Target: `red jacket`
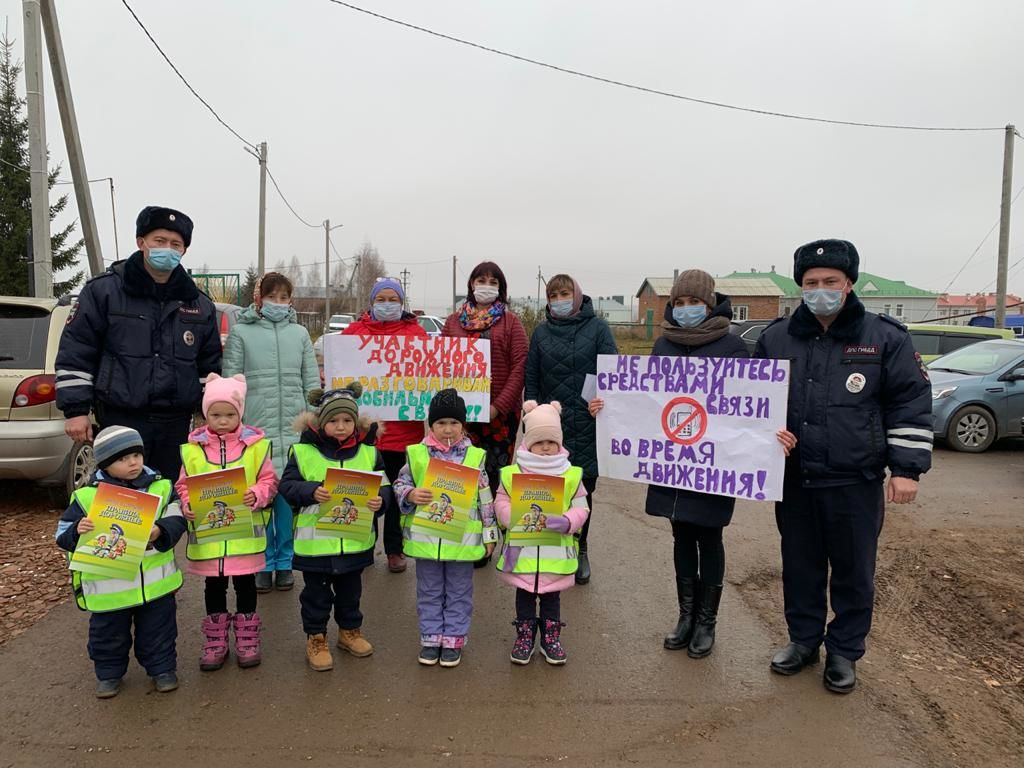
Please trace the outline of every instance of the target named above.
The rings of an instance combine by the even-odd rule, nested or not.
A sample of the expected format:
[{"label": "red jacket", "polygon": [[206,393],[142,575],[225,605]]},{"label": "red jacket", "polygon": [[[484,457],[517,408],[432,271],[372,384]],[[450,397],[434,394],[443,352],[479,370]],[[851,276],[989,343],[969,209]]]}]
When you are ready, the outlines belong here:
[{"label": "red jacket", "polygon": [[[489,338],[491,343],[491,403],[502,416],[512,414],[519,416],[521,410],[528,350],[528,339],[522,323],[516,314],[506,309],[503,316],[485,334],[474,330],[473,335]],[[467,337],[471,334],[459,323],[459,313],[448,316],[441,335],[452,337]]]},{"label": "red jacket", "polygon": [[[386,335],[427,337],[426,331],[422,328],[414,315],[406,313],[400,321],[382,322],[374,320],[369,312],[365,312],[359,320],[347,326],[341,335]],[[376,445],[379,450],[402,452],[410,445],[421,442],[424,438],[424,427],[422,422],[386,421],[384,425],[384,432],[377,437]]]}]

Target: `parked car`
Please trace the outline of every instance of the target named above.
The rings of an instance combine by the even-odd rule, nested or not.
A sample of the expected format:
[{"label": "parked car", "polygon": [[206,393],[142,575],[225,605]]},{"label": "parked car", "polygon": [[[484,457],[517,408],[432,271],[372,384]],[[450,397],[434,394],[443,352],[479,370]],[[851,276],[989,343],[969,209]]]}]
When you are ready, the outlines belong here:
[{"label": "parked car", "polygon": [[318,363],[321,367],[323,366],[324,342],[326,336],[333,335],[338,335],[334,331],[320,335],[313,343],[313,347]]},{"label": "parked car", "polygon": [[731,321],[730,333],[740,336],[747,348],[750,354],[754,353],[757,341],[764,329],[774,321],[766,320],[750,320],[748,321]]},{"label": "parked car", "polygon": [[16,297],[0,297],[0,479],[16,479],[34,481],[51,489],[52,502],[58,506],[65,506],[72,491],[86,482],[94,469],[92,447],[88,444],[74,443],[64,434],[64,416],[56,407],[55,359],[62,331],[71,311],[71,301]]},{"label": "parked car", "polygon": [[927,364],[941,356],[979,341],[997,338],[1014,339],[1014,332],[1009,329],[1001,329],[973,326],[960,326],[940,324],[911,324],[907,326],[915,349]]},{"label": "parked car", "polygon": [[355,322],[356,319],[354,315],[348,314],[336,314],[331,316],[328,325],[328,332],[340,332],[346,329],[350,324]]},{"label": "parked car", "polygon": [[238,316],[244,308],[238,305],[215,302],[215,306],[217,315],[217,321],[222,345],[222,349],[233,326],[237,321]]},{"label": "parked car", "polygon": [[436,316],[423,314],[417,316],[418,323],[426,332],[431,337],[437,337],[441,335],[444,324],[444,320]]},{"label": "parked car", "polygon": [[1024,435],[1024,341],[998,339],[977,342],[938,358],[928,365],[932,388],[934,431],[935,437],[943,439],[955,450],[975,453],[987,450],[997,439]]}]

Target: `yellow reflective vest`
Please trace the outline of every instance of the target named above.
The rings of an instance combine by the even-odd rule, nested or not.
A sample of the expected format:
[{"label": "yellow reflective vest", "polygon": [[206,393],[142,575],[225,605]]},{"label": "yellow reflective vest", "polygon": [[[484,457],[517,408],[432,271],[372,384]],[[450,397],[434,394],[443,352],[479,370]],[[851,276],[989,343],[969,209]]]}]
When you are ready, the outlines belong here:
[{"label": "yellow reflective vest", "polygon": [[[189,523],[186,556],[190,561],[207,561],[226,557],[252,555],[264,552],[266,548],[266,527],[269,521],[270,510],[253,510],[253,536],[224,542],[199,543],[196,536],[194,524]],[[228,468],[243,467],[245,472],[247,487],[255,485],[262,467],[271,449],[271,443],[265,439],[261,439],[244,450],[238,459],[223,466],[209,461],[202,446],[192,443],[182,444],[180,452],[186,475],[192,476]]]},{"label": "yellow reflective vest", "polygon": [[[546,574],[567,575],[575,573],[578,568],[578,556],[576,536],[571,534],[561,534],[559,545],[529,546],[522,547],[512,573],[523,574]],[[565,488],[563,496],[563,514],[569,510],[582,480],[582,471],[580,467],[572,466],[563,476]],[[517,474],[523,474],[518,465],[502,467],[500,474],[501,483],[506,493],[511,496],[512,478]],[[505,556],[508,546],[507,539],[496,565],[498,571],[504,571]]]},{"label": "yellow reflective vest", "polygon": [[[403,553],[410,557],[440,561],[477,561],[485,556],[483,525],[478,502],[480,488],[477,488],[477,494],[471,507],[469,520],[460,543],[446,541],[412,529],[413,514],[402,515],[403,541]],[[422,444],[416,444],[406,447],[407,458],[415,487],[420,487],[426,474],[430,458],[428,448]],[[486,456],[485,451],[475,446],[469,446],[463,461],[463,465],[479,470],[483,467]]]},{"label": "yellow reflective vest", "polygon": [[[183,582],[182,575],[176,565],[173,549],[163,553],[151,547],[146,549],[138,574],[132,579],[120,579],[72,570],[72,584],[77,606],[81,609],[96,612],[106,612],[131,608],[158,599],[179,589]],[[170,481],[161,478],[150,485],[146,492],[159,496],[161,500],[156,519],[163,517],[171,496],[172,486]],[[83,511],[87,512],[91,507],[97,491],[96,485],[77,489],[71,497]],[[176,504],[174,508],[180,514]]]},{"label": "yellow reflective vest", "polygon": [[[317,531],[316,524],[320,516],[320,505],[315,503],[299,510],[294,523],[294,551],[296,555],[317,557],[359,553],[373,548],[376,541],[376,526],[372,527],[368,537],[362,540],[344,539]],[[329,468],[342,468],[373,473],[377,464],[377,451],[375,447],[362,444],[352,458],[342,462],[329,460],[313,445],[298,442],[290,448],[303,479],[322,484]],[[390,484],[387,477],[382,475],[382,488]]]}]

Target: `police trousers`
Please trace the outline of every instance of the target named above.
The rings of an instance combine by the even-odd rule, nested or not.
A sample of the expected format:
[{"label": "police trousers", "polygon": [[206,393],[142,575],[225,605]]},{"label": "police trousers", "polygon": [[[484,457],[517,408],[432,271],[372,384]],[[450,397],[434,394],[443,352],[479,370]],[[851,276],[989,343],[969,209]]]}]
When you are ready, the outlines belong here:
[{"label": "police trousers", "polygon": [[[786,483],[783,501],[776,504],[776,518],[781,537],[785,615],[791,641],[815,649],[824,642],[827,652],[855,661],[863,656],[872,618],[877,544],[884,520],[884,490],[881,480],[844,486],[811,488],[803,487],[798,482]],[[834,617],[826,626],[829,601]]]}]

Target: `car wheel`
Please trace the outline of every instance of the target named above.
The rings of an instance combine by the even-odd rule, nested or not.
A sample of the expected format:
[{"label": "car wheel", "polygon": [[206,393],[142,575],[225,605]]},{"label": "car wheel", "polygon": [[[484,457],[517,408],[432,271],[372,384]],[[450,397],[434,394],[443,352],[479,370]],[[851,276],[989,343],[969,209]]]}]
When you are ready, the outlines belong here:
[{"label": "car wheel", "polygon": [[996,440],[996,424],[991,414],[984,408],[977,406],[968,406],[958,411],[954,416],[947,431],[947,440],[950,446],[956,450],[964,452],[980,453],[988,449]]},{"label": "car wheel", "polygon": [[69,465],[66,489],[69,497],[77,489],[87,484],[96,468],[92,445],[87,443],[77,443],[74,447]]}]

